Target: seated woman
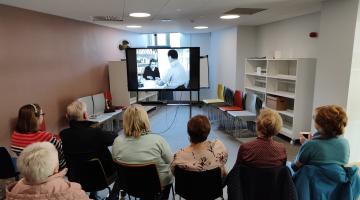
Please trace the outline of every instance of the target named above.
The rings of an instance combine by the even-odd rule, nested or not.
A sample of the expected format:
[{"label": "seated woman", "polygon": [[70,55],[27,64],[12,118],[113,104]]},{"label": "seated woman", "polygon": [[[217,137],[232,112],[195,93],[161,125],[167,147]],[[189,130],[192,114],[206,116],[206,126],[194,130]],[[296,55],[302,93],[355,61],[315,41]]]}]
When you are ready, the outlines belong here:
[{"label": "seated woman", "polygon": [[44,118],[45,112],[44,114],[41,108],[38,104],[28,104],[21,107],[18,113],[17,123],[14,131],[11,136],[11,147],[12,151],[19,155],[25,147],[33,143],[38,142],[42,142],[47,141],[51,143],[55,146],[58,151],[60,165],[60,169],[64,168],[66,164],[62,148],[62,142],[58,136],[51,133],[45,131],[40,128],[44,122]]},{"label": "seated woman", "polygon": [[160,78],[160,75],[159,70],[157,66],[157,63],[155,59],[151,59],[149,65],[145,67],[143,75],[143,78],[147,80],[155,80],[156,78]]},{"label": "seated woman", "polygon": [[88,200],[89,198],[78,183],[70,182],[65,179],[67,168],[59,172],[59,168],[58,153],[54,145],[48,142],[36,142],[26,147],[21,153],[17,161],[17,165],[21,174],[24,178],[8,187],[6,191],[6,199],[16,200],[37,199],[47,200],[53,199],[76,200]]},{"label": "seated woman", "polygon": [[151,132],[149,119],[147,113],[141,105],[130,105],[123,114],[123,127],[125,136],[118,136],[115,140],[112,147],[112,153],[113,159],[122,163],[131,164],[141,164],[154,163],[158,169],[160,181],[163,188],[163,198],[168,199],[173,179],[170,169],[170,164],[172,160],[172,152],[167,142],[162,137]]},{"label": "seated woman", "polygon": [[282,127],[282,120],[279,114],[275,111],[268,109],[262,109],[256,121],[256,128],[257,136],[256,140],[243,144],[240,146],[237,157],[236,165],[240,164],[252,167],[262,168],[269,167],[274,167],[278,166],[285,165],[287,159],[286,152],[284,144],[282,144],[273,140],[272,137],[278,134]]},{"label": "seated woman", "polygon": [[224,178],[227,174],[225,167],[228,157],[228,153],[223,143],[219,140],[209,141],[207,138],[210,132],[211,128],[210,122],[206,116],[201,115],[197,115],[189,120],[187,127],[189,138],[191,144],[187,147],[183,148],[174,155],[174,159],[171,165],[172,172],[176,166],[192,171],[203,171],[210,170],[215,168],[220,167],[222,171],[222,175]]},{"label": "seated woman", "polygon": [[[334,164],[344,165],[348,163],[349,159],[350,152],[349,145],[348,141],[342,136],[344,134],[344,130],[347,124],[347,116],[344,110],[340,106],[332,105],[325,105],[327,106],[322,106],[315,109],[315,114],[314,118],[315,122],[315,127],[318,132],[313,135],[312,139],[305,141],[301,147],[295,161],[292,165],[292,169],[295,171],[302,167],[304,165],[311,165]],[[300,140],[302,141],[306,140],[301,136]]]}]

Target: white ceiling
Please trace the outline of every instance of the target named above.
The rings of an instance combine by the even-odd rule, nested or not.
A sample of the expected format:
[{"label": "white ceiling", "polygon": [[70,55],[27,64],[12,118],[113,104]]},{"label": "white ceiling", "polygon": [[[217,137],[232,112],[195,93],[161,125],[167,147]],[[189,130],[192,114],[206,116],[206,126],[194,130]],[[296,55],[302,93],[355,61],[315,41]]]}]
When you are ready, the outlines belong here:
[{"label": "white ceiling", "polygon": [[[0,0],[0,4],[4,4],[59,16],[93,23],[91,16],[123,16],[124,22],[95,22],[98,24],[131,31],[143,33],[166,32],[172,32],[195,33],[216,31],[224,28],[239,25],[259,25],[319,11],[321,7],[321,0]],[[245,16],[232,20],[223,20],[218,17],[224,13],[232,9],[241,7],[246,8],[266,8],[267,10],[253,15]],[[147,12],[153,15],[149,18],[140,19],[129,17],[130,12]],[[202,30],[194,30],[193,26],[201,25],[208,26],[210,29]],[[144,27],[140,29],[128,29],[125,25],[140,25]],[[171,22],[161,22],[160,19],[173,19]]]}]

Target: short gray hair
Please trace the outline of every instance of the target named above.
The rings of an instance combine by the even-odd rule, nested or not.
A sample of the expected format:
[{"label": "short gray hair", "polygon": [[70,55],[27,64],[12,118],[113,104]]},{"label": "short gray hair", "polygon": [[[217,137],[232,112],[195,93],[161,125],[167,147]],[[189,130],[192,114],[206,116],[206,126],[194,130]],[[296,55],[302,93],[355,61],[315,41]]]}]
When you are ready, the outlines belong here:
[{"label": "short gray hair", "polygon": [[58,153],[55,147],[52,143],[46,142],[36,142],[26,147],[21,153],[17,161],[17,165],[21,174],[23,175],[26,181],[30,184],[37,184],[45,182],[48,178],[50,176],[54,174],[55,170],[59,166]]},{"label": "short gray hair", "polygon": [[83,115],[86,111],[86,104],[84,102],[77,100],[76,100],[67,106],[67,116],[68,120],[81,120],[83,119]]}]

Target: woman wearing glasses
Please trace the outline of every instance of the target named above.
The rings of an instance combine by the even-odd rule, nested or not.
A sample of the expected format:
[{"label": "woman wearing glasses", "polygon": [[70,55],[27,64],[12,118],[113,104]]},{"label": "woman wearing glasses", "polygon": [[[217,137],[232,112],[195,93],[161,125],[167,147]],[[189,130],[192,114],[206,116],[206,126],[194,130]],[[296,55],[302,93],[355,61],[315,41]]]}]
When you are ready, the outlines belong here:
[{"label": "woman wearing glasses", "polygon": [[23,106],[19,109],[17,121],[14,131],[11,136],[11,147],[12,151],[16,153],[19,156],[23,149],[29,145],[36,142],[44,142],[46,141],[52,143],[56,148],[58,152],[59,158],[60,169],[65,168],[66,163],[64,158],[61,141],[59,137],[49,132],[45,131],[44,121],[44,117],[45,113],[42,111],[41,107],[37,104],[28,104]]}]

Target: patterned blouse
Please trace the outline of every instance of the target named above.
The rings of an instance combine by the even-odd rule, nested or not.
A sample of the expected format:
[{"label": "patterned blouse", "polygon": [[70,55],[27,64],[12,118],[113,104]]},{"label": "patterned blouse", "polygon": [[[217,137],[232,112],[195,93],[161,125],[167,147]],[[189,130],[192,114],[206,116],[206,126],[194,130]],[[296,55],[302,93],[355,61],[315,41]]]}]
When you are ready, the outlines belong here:
[{"label": "patterned blouse", "polygon": [[174,155],[174,159],[171,165],[171,169],[173,173],[176,165],[187,170],[192,171],[203,171],[210,170],[215,168],[220,167],[222,171],[222,175],[225,176],[227,173],[225,167],[228,157],[228,153],[224,145],[221,141],[217,139],[213,141],[205,141],[201,143],[196,144],[192,144],[187,147],[180,150]]}]

